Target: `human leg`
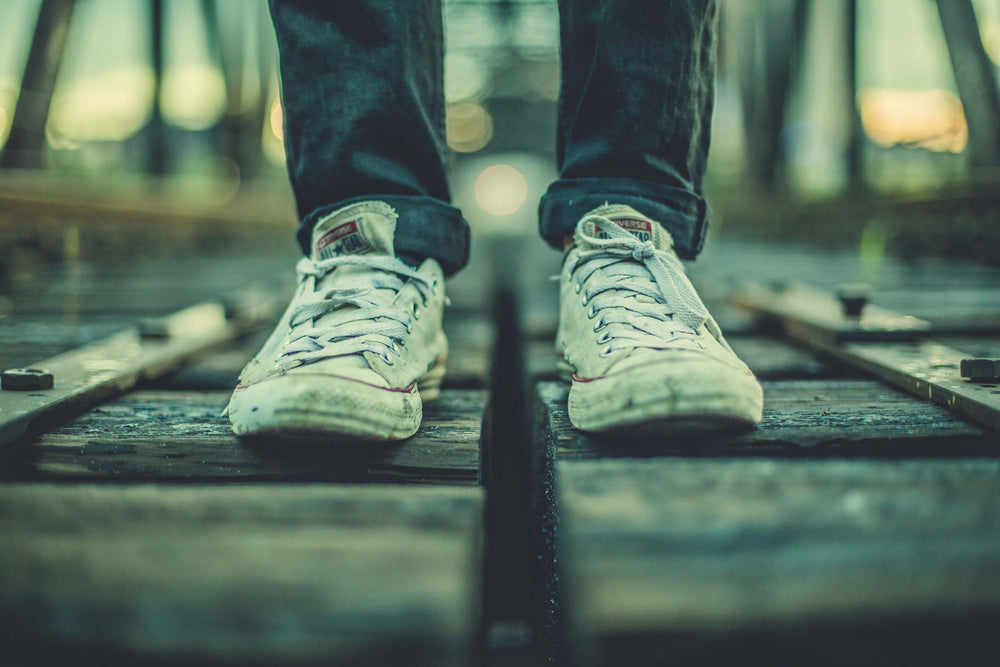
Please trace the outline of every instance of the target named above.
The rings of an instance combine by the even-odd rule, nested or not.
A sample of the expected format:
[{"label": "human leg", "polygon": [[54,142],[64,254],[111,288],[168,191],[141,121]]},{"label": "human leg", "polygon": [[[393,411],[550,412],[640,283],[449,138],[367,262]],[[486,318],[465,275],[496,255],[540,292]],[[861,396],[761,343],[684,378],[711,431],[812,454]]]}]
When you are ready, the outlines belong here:
[{"label": "human leg", "polygon": [[714,92],[718,11],[716,0],[676,0],[638,3],[619,0],[560,0],[562,78],[557,143],[559,178],[543,197],[540,208],[541,233],[551,243],[559,248],[585,213],[609,200],[627,204],[658,220],[671,234],[679,256],[692,260],[702,246],[707,222],[707,207],[702,195],[702,183],[707,159]]},{"label": "human leg", "polygon": [[560,3],[563,69],[558,145],[560,179],[551,185],[540,205],[541,234],[553,245],[569,248],[562,272],[560,323],[556,341],[572,380],[568,411],[575,426],[588,431],[673,432],[683,429],[707,430],[754,424],[761,419],[762,392],[752,373],[734,354],[685,275],[678,257],[693,259],[703,244],[707,214],[701,188],[708,148],[714,81],[717,4],[712,0],[630,3],[619,0],[564,0]]},{"label": "human leg", "polygon": [[227,410],[235,433],[242,436],[293,438],[322,442],[342,440],[394,440],[411,436],[421,424],[422,400],[435,396],[444,373],[447,343],[441,328],[445,274],[458,270],[467,260],[468,229],[460,213],[449,205],[443,165],[443,102],[440,5],[437,0],[370,0],[348,3],[316,3],[303,0],[272,0],[271,9],[279,44],[288,167],[302,223],[298,237],[306,257],[298,263],[299,289],[271,337],[242,373]]},{"label": "human leg", "polygon": [[444,132],[443,49],[440,0],[358,0],[351,2],[316,2],[309,0],[271,0],[270,5],[279,47],[288,170],[302,223],[298,239],[307,255],[313,226],[325,215],[348,204],[373,198],[387,203],[401,213],[395,240],[396,251],[419,257],[435,257],[449,275],[466,264],[468,251],[468,228],[459,211],[450,206],[443,157],[446,147]]}]

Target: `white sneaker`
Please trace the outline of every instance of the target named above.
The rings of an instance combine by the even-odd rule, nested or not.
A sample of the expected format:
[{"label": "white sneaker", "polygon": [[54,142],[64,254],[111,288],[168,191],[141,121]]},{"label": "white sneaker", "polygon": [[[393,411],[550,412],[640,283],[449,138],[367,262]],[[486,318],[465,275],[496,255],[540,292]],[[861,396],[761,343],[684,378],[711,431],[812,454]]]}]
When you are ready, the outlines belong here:
[{"label": "white sneaker", "polygon": [[418,269],[412,269],[394,256],[393,243],[397,215],[393,208],[382,202],[370,201],[347,206],[322,219],[313,231],[311,256],[298,263],[300,286],[276,329],[255,358],[244,368],[227,409],[234,433],[241,436],[274,436],[326,441],[337,439],[398,440],[414,435],[422,419],[422,401],[436,397],[444,375],[448,344],[441,327],[445,299],[443,271],[435,259],[426,259]]},{"label": "white sneaker", "polygon": [[561,275],[561,306],[557,345],[563,355],[563,369],[573,376],[567,407],[572,424],[579,430],[601,432],[620,430],[634,434],[703,431],[752,426],[762,419],[763,390],[751,371],[733,352],[691,285],[673,249],[672,237],[660,225],[625,205],[605,205],[584,216],[575,228],[574,245],[567,254]]}]

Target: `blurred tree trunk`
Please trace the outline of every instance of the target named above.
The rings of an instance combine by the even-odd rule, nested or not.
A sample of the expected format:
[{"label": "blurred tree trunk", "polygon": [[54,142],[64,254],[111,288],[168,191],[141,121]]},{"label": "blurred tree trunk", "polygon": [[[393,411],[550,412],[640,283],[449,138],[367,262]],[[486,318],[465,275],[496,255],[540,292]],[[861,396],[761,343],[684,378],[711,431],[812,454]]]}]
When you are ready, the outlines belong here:
[{"label": "blurred tree trunk", "polygon": [[44,0],[41,5],[12,121],[11,129],[2,159],[2,167],[35,168],[43,166],[43,153],[46,141],[46,124],[75,4],[74,0]]},{"label": "blurred tree trunk", "polygon": [[[245,89],[247,70],[256,66],[252,59],[257,53],[257,36],[260,8],[258,2],[242,3],[232,6],[231,18],[238,27],[237,31],[229,31],[229,39],[225,39],[220,24],[217,0],[202,0],[201,4],[212,57],[223,73],[226,86],[227,104],[226,114],[216,130],[219,137],[221,150],[237,164],[241,174],[248,175],[258,170],[262,159],[261,126],[262,112],[259,107],[266,103],[262,98],[265,89],[260,90],[254,99],[248,104],[246,100],[248,93]],[[248,50],[251,40],[254,48]]]},{"label": "blurred tree trunk", "polygon": [[748,52],[740,63],[740,83],[746,140],[748,173],[754,185],[770,190],[778,188],[783,175],[782,133],[786,103],[794,69],[794,63],[799,59],[808,5],[808,0],[759,0],[754,3],[751,18],[745,25],[743,40]]},{"label": "blurred tree trunk", "polygon": [[167,129],[161,110],[164,67],[164,56],[165,48],[163,43],[165,10],[162,0],[151,0],[150,9],[151,51],[150,55],[154,78],[152,113],[147,130],[147,140],[146,171],[151,174],[162,175],[169,172],[169,157],[167,143]]},{"label": "blurred tree trunk", "polygon": [[975,168],[1000,167],[1000,96],[994,76],[993,66],[983,45],[971,0],[937,0],[937,6],[952,65],[959,94],[963,105],[969,132],[968,150],[970,165]]}]

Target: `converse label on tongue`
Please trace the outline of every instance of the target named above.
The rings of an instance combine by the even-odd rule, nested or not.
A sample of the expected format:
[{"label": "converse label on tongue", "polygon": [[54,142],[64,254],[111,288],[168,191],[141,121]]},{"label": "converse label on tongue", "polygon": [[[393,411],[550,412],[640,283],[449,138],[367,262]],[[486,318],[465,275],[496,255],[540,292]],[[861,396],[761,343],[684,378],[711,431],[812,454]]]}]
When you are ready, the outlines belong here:
[{"label": "converse label on tongue", "polygon": [[[641,242],[653,241],[653,222],[645,217],[620,211],[614,212],[603,212],[599,209],[587,215],[595,215],[606,218],[634,236]],[[605,240],[609,238],[609,233],[595,221],[588,221],[585,225],[585,230],[588,235]]]},{"label": "converse label on tongue", "polygon": [[337,210],[320,220],[313,229],[312,254],[313,260],[320,261],[344,256],[369,253],[378,254],[392,254],[396,220],[397,216],[395,210],[386,203],[377,201],[367,201],[353,204]]},{"label": "converse label on tongue", "polygon": [[584,217],[584,225],[583,230],[586,235],[605,240],[609,239],[610,235],[603,225],[592,219],[588,220],[586,218],[594,216],[606,219],[633,235],[639,242],[644,243],[650,242],[658,249],[663,250],[672,247],[672,239],[667,231],[654,221],[627,205],[615,204],[606,204],[587,213]]},{"label": "converse label on tongue", "polygon": [[360,226],[361,218],[340,224],[322,235],[316,241],[315,246],[319,259],[323,260],[344,255],[365,253],[371,251],[371,246],[363,236]]},{"label": "converse label on tongue", "polygon": [[[652,241],[652,223],[647,220],[629,217],[611,217],[610,220],[626,231],[630,232],[634,236],[643,242]],[[604,239],[608,239],[608,234],[602,230],[598,230],[595,236]]]}]

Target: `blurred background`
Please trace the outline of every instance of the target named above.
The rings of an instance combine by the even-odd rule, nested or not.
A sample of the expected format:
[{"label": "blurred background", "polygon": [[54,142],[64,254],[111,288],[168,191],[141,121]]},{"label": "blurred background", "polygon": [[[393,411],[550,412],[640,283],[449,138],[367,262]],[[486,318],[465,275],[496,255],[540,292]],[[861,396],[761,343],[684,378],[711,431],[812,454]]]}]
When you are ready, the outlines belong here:
[{"label": "blurred background", "polygon": [[[1000,106],[996,74],[1000,56],[1000,0],[725,0],[721,24],[720,61],[708,188],[716,219],[712,233],[847,244],[867,243],[905,255],[941,253],[999,262]],[[0,243],[35,259],[104,251],[121,244],[117,230],[104,236],[94,230],[111,218],[178,225],[169,236],[205,243],[208,228],[278,229],[289,239],[295,216],[284,170],[281,109],[273,32],[264,0],[4,0],[0,8]],[[559,85],[557,8],[554,0],[444,0],[447,53],[445,68],[453,196],[479,234],[533,234],[537,200],[554,176],[555,107]]]}]

